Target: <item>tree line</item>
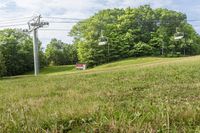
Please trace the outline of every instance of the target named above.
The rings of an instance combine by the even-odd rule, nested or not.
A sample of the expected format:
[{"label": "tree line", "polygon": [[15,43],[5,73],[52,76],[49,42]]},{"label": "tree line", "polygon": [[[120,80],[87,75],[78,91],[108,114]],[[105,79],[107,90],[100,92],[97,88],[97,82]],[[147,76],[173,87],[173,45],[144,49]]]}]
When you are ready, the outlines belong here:
[{"label": "tree line", "polygon": [[54,38],[55,39],[52,39],[50,43],[47,46],[45,53],[47,60],[49,65],[66,65],[75,64],[78,60],[76,46],[72,44],[68,44],[64,43],[60,40],[58,40]]},{"label": "tree line", "polygon": [[[191,25],[187,21],[187,16],[183,13],[161,8],[153,9],[148,5],[144,5],[137,8],[115,9],[108,9],[100,11],[94,15],[87,19],[79,22],[72,28],[70,34],[74,39],[73,44],[67,44],[54,38],[47,46],[45,50],[41,48],[41,41],[39,48],[40,68],[49,65],[61,65],[74,64],[78,62],[86,63],[90,66],[93,66],[129,57],[150,56],[182,56],[195,55],[200,53],[200,37]],[[33,70],[33,47],[32,38],[28,35],[17,29],[6,29],[0,31],[0,76],[10,76],[22,74]],[[179,36],[183,36],[183,38],[176,40],[175,35]],[[105,45],[99,45],[101,42],[106,42]]]},{"label": "tree line", "polygon": [[[27,34],[26,34],[20,30],[16,29],[6,29],[0,31],[0,77],[5,76],[11,76],[23,74],[34,70],[33,53],[33,45],[32,38]],[[60,65],[75,64],[77,61],[76,47],[73,45],[66,44],[56,39],[52,39],[50,43],[47,46],[46,50],[44,51],[41,46],[41,42],[39,40],[39,56],[40,68],[44,67],[48,65]]]},{"label": "tree line", "polygon": [[[157,9],[152,9],[149,5],[145,5],[137,8],[115,9],[111,9],[103,10],[97,13],[93,16],[76,24],[71,31],[70,34],[74,39],[74,43],[77,47],[78,59],[82,62],[89,64],[91,66],[97,65],[108,62],[130,57],[147,56],[176,56],[191,55],[195,55],[200,53],[200,36],[196,32],[192,26],[187,22],[187,18],[185,14],[178,12],[166,9],[159,8]],[[102,46],[98,43],[104,40],[108,41],[107,44]],[[179,36],[184,36],[182,39],[176,40],[174,35]]]},{"label": "tree line", "polygon": [[[32,71],[33,69],[34,64],[33,59],[33,47],[32,38],[28,35],[24,33],[20,30],[16,29],[6,29],[0,31],[0,77],[3,76],[10,76],[22,74],[26,72]],[[46,65],[46,62],[44,52],[43,52],[41,47],[41,43],[40,42],[39,51],[40,62],[40,67],[42,67]]]}]

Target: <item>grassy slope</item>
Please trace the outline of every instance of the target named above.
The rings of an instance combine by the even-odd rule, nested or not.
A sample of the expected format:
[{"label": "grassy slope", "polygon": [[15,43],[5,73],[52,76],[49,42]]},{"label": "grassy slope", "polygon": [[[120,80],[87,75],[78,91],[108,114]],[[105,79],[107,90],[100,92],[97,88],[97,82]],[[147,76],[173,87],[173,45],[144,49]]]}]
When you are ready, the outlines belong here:
[{"label": "grassy slope", "polygon": [[[52,66],[46,67],[41,70],[40,71],[40,75],[52,74],[56,74],[63,73],[72,72],[76,70],[74,66],[75,65],[64,65],[62,66]],[[29,72],[24,75],[31,75],[29,76],[33,75],[34,72]]]},{"label": "grassy slope", "polygon": [[[177,58],[146,58],[132,59],[99,66],[93,69],[85,71],[75,71],[73,68],[67,69],[71,71],[65,71],[55,68],[45,69],[39,77],[23,76],[0,80],[0,132],[44,132],[48,130],[53,132],[62,131],[78,132],[82,130],[88,132],[145,132],[143,131],[152,132],[158,131],[163,132],[196,132],[200,131],[200,69],[200,56],[195,57]],[[52,73],[55,69],[56,73]]]}]

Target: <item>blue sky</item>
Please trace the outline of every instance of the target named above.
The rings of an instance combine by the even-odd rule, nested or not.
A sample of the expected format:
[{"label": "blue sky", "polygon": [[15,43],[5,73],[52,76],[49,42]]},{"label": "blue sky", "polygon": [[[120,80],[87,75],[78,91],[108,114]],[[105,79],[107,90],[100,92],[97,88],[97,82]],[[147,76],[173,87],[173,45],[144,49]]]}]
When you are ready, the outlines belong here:
[{"label": "blue sky", "polygon": [[[79,18],[87,18],[92,15],[96,12],[103,9],[112,8],[116,8],[137,7],[146,4],[150,4],[154,8],[166,8],[182,12],[187,15],[189,20],[200,20],[200,0],[194,0],[191,1],[187,0],[0,0],[0,26],[5,25],[5,20],[12,18],[17,18],[21,17],[32,16],[36,14],[40,14],[46,17],[56,17]],[[44,46],[54,37],[62,40],[62,41],[70,43],[73,40],[67,35],[73,24],[50,24],[50,28],[54,28],[58,29],[60,28],[64,29],[65,27],[66,31],[39,31],[39,39],[42,40]],[[195,28],[198,33],[200,33],[200,22],[194,22],[190,24],[192,24]],[[13,23],[19,23],[16,19]],[[22,21],[26,22],[28,21],[28,17],[27,20],[25,19]],[[22,26],[21,28],[27,28],[27,26]],[[12,28],[14,27],[9,27]]]}]

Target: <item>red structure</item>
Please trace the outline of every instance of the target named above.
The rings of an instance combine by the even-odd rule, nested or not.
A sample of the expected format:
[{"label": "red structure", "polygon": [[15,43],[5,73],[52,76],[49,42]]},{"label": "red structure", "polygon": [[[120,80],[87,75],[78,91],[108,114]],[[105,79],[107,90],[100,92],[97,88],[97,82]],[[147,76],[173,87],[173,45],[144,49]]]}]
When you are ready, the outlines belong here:
[{"label": "red structure", "polygon": [[86,70],[87,66],[86,64],[77,63],[76,65],[76,69],[82,70]]}]

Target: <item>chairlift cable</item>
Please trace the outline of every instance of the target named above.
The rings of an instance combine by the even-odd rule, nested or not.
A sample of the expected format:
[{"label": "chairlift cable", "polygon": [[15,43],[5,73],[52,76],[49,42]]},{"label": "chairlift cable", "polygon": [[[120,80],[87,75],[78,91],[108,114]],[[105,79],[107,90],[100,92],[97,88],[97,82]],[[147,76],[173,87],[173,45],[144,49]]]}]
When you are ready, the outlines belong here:
[{"label": "chairlift cable", "polygon": [[10,27],[23,26],[27,25],[27,23],[19,23],[21,24],[16,24],[4,25],[0,25],[0,29],[1,28],[9,27],[8,28]]},{"label": "chairlift cable", "polygon": [[20,18],[6,18],[8,19],[4,18],[0,18],[0,22],[4,22],[13,21],[18,20],[16,21],[22,20],[29,19],[33,17],[22,17]]},{"label": "chairlift cable", "polygon": [[45,31],[71,31],[68,29],[40,29],[38,30]]},{"label": "chairlift cable", "polygon": [[86,19],[78,18],[69,18],[65,17],[67,18],[61,17],[43,17],[41,18],[54,19],[60,19],[64,20],[62,19],[67,20],[84,20]]}]

